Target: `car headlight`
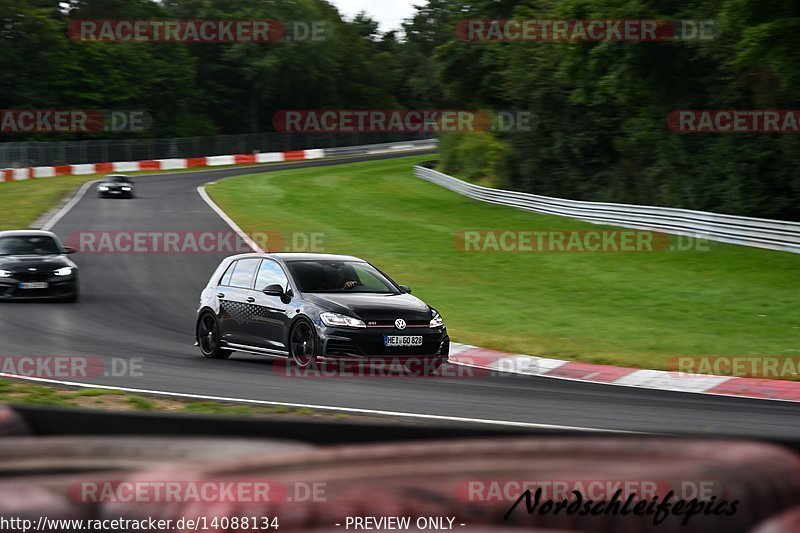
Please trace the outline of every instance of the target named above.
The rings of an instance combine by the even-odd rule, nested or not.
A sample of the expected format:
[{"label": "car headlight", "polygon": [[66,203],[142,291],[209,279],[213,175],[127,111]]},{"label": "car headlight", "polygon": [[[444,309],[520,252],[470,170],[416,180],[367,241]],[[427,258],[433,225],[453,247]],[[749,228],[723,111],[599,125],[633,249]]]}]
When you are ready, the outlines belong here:
[{"label": "car headlight", "polygon": [[436,310],[432,310],[433,314],[433,316],[430,322],[429,327],[432,328],[439,328],[444,326],[444,324],[443,319]]},{"label": "car headlight", "polygon": [[54,274],[57,276],[69,276],[73,273],[73,268],[71,267],[65,267],[55,271]]},{"label": "car headlight", "polygon": [[12,272],[5,270],[0,270],[0,278],[8,278],[13,276]]},{"label": "car headlight", "polygon": [[103,191],[107,191],[108,189],[108,187],[106,186],[100,186],[99,185],[98,190]]},{"label": "car headlight", "polygon": [[122,189],[124,191],[131,191],[131,187],[123,186]]},{"label": "car headlight", "polygon": [[333,327],[343,327],[366,328],[366,324],[361,320],[349,316],[333,313],[322,313],[320,317],[322,321],[326,326]]}]

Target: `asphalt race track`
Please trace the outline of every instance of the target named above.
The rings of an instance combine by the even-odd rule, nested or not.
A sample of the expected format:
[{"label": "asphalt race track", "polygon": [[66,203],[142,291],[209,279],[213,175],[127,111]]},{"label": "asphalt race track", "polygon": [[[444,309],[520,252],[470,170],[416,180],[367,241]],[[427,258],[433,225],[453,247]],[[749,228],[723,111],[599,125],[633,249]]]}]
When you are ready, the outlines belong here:
[{"label": "asphalt race track", "polygon": [[[108,360],[112,358],[143,358],[142,377],[105,376],[74,381],[138,389],[242,399],[563,426],[662,433],[683,433],[784,438],[800,438],[797,404],[638,389],[523,376],[494,376],[478,378],[290,378],[275,370],[271,359],[237,353],[227,361],[205,360],[193,343],[194,320],[200,293],[222,254],[88,254],[73,255],[81,270],[81,301],[77,304],[48,303],[0,303],[0,356],[58,355],[89,355]],[[98,199],[91,189],[52,229],[65,240],[74,232],[101,231],[229,231],[228,227],[195,191],[198,186],[225,176],[331,164],[339,161],[322,160],[309,162],[158,175],[138,178],[136,200]],[[368,157],[355,157],[345,161],[359,161]]]}]

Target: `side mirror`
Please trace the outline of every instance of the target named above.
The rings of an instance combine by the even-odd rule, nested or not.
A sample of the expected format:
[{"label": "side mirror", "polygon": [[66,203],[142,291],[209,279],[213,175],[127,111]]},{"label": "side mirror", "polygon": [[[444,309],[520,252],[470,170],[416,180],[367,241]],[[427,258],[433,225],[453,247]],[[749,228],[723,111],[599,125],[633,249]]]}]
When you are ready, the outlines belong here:
[{"label": "side mirror", "polygon": [[63,252],[68,255],[72,254],[77,253],[77,250],[71,247],[67,246],[66,246],[63,248]]},{"label": "side mirror", "polygon": [[281,285],[277,284],[273,284],[266,287],[262,292],[267,295],[272,296],[277,296],[281,297],[285,295],[284,289]]},{"label": "side mirror", "polygon": [[404,293],[407,294],[411,294],[412,292],[411,288],[405,285],[399,285],[400,290]]}]

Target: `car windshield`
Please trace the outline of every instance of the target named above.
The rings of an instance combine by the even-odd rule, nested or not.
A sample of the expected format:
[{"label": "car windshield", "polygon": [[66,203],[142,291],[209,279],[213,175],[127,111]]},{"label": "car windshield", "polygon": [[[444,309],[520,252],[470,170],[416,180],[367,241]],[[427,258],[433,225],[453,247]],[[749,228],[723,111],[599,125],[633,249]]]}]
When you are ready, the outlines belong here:
[{"label": "car windshield", "polygon": [[122,176],[111,176],[106,178],[107,183],[108,182],[119,183],[131,183],[131,181],[129,178]]},{"label": "car windshield", "polygon": [[352,261],[294,261],[288,263],[288,267],[301,292],[312,293],[358,293],[401,294],[395,285],[376,269],[367,263]]},{"label": "car windshield", "polygon": [[43,255],[58,254],[62,252],[54,239],[48,236],[32,236],[16,236],[0,238],[0,255]]}]

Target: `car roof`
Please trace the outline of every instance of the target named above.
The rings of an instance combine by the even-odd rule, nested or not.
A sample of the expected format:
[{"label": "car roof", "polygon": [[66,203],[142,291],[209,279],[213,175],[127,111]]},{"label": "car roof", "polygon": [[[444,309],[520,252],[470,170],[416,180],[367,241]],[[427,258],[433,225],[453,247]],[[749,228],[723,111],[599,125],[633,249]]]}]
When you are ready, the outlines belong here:
[{"label": "car roof", "polygon": [[287,253],[252,253],[239,255],[228,258],[230,260],[234,260],[250,258],[273,258],[284,262],[301,261],[343,261],[366,262],[365,260],[354,256],[313,253],[298,253],[291,252]]},{"label": "car roof", "polygon": [[10,230],[6,231],[0,231],[0,237],[27,236],[47,236],[57,238],[57,236],[53,233],[48,231],[38,230]]},{"label": "car roof", "polygon": [[347,261],[366,262],[362,259],[354,256],[313,253],[273,253],[268,255],[279,258],[284,261]]}]

